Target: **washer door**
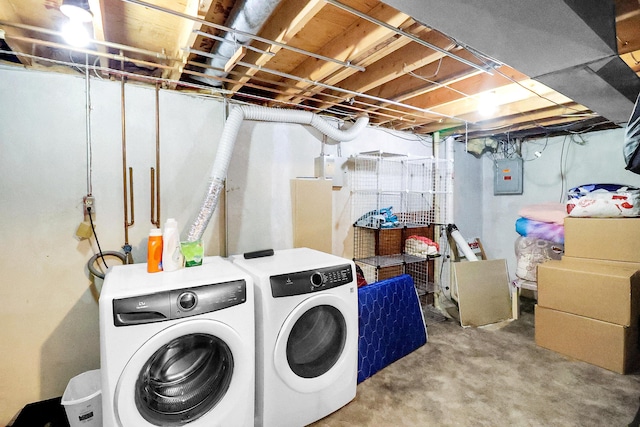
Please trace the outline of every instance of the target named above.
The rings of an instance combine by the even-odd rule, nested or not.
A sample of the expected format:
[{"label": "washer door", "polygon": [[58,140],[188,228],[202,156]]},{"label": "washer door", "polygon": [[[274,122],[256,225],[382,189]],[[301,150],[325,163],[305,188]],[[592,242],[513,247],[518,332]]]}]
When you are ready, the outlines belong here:
[{"label": "washer door", "polygon": [[357,356],[354,356],[351,343],[357,338],[357,313],[340,298],[332,295],[316,295],[304,301],[294,308],[283,324],[276,341],[274,352],[274,364],[279,376],[288,386],[300,392],[308,393],[321,390],[335,383],[337,379],[346,374],[346,370],[353,368]]},{"label": "washer door", "polygon": [[252,380],[249,368],[244,362],[248,351],[237,333],[227,325],[213,320],[189,320],[172,326],[160,332],[141,345],[125,367],[117,385],[114,398],[116,415],[120,426],[168,426],[189,425],[194,427],[215,425],[213,419],[219,421],[225,419],[225,414],[233,410],[232,406],[244,398],[242,385]]}]

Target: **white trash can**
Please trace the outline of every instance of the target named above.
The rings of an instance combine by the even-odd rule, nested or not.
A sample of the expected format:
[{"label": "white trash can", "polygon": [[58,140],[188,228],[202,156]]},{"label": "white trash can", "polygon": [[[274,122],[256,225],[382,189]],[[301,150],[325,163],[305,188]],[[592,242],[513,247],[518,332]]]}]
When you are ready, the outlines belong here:
[{"label": "white trash can", "polygon": [[62,396],[61,402],[64,407],[70,426],[71,427],[102,427],[101,380],[100,369],[85,372],[74,377],[70,380]]}]

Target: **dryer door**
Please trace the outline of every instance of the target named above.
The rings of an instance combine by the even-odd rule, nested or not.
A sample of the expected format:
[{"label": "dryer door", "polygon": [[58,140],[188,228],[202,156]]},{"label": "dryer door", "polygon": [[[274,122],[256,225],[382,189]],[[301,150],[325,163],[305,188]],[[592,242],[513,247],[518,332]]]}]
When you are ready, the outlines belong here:
[{"label": "dryer door", "polygon": [[284,382],[297,391],[307,393],[321,390],[335,383],[340,376],[353,375],[352,371],[357,364],[357,312],[340,298],[332,295],[323,294],[314,296],[305,300],[296,307],[285,320],[276,341],[274,359],[276,370]]},{"label": "dryer door", "polygon": [[199,319],[186,321],[169,327],[152,337],[140,347],[127,364],[119,380],[115,394],[115,412],[121,426],[213,426],[221,420],[228,419],[225,415],[234,410],[233,404],[241,401],[245,392],[243,385],[252,381],[250,367],[246,362],[249,350],[235,331],[225,324],[212,320]]}]

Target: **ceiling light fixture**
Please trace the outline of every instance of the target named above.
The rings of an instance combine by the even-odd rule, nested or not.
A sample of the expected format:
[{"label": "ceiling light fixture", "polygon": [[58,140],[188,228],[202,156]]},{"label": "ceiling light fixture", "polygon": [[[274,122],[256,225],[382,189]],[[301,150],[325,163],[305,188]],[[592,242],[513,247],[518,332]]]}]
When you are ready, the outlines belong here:
[{"label": "ceiling light fixture", "polygon": [[84,47],[88,45],[90,40],[89,34],[85,26],[82,22],[77,22],[72,20],[63,25],[62,30],[62,35],[65,41],[69,44],[76,47]]},{"label": "ceiling light fixture", "polygon": [[93,15],[90,10],[88,0],[63,0],[62,4],[60,7],[60,11],[65,15],[72,21],[79,22],[89,22],[93,20]]},{"label": "ceiling light fixture", "polygon": [[497,111],[498,105],[497,95],[494,91],[490,91],[482,94],[479,96],[478,101],[477,110],[482,116],[487,117],[491,116]]}]

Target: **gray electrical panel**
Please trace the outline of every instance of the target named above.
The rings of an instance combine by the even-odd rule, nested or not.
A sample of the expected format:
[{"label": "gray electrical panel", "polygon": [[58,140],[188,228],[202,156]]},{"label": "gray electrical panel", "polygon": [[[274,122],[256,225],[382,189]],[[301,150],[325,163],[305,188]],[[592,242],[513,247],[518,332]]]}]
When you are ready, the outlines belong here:
[{"label": "gray electrical panel", "polygon": [[519,157],[514,158],[496,160],[494,163],[494,195],[519,195],[523,193],[523,160]]}]

